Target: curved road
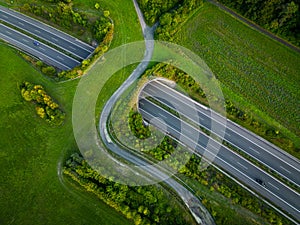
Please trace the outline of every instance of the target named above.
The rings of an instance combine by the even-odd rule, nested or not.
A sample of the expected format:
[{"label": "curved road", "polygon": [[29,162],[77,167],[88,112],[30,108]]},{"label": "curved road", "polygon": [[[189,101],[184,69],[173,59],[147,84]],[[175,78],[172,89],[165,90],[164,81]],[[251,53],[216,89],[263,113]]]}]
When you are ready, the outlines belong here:
[{"label": "curved road", "polygon": [[135,8],[137,12],[140,21],[144,36],[145,40],[146,49],[143,61],[139,65],[128,78],[119,88],[106,103],[102,111],[100,118],[99,125],[100,135],[104,143],[108,149],[122,157],[138,166],[144,166],[145,170],[151,175],[164,181],[164,182],[175,190],[189,209],[197,222],[197,223],[202,224],[215,224],[212,218],[208,212],[203,206],[201,202],[186,188],[173,179],[169,177],[160,170],[149,167],[149,164],[137,156],[119,147],[117,144],[113,143],[108,135],[107,127],[107,123],[109,120],[109,116],[112,109],[118,99],[121,95],[146,69],[151,59],[152,53],[154,48],[153,35],[155,27],[150,28],[145,25],[144,19],[140,10],[135,0],[133,0]]}]

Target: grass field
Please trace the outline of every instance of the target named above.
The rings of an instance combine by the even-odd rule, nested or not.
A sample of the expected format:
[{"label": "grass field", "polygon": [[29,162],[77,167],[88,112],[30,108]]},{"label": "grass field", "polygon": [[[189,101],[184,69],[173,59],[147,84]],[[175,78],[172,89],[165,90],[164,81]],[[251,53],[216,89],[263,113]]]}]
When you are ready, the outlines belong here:
[{"label": "grass field", "polygon": [[[108,220],[110,224],[130,224],[126,219],[105,204],[93,197],[74,190],[62,185],[57,174],[58,163],[66,156],[70,155],[68,151],[74,148],[70,116],[73,95],[77,82],[64,83],[59,85],[45,78],[19,57],[13,49],[0,44],[0,56],[1,60],[0,69],[1,76],[0,81],[1,90],[0,101],[0,117],[1,121],[0,128],[0,163],[1,167],[0,190],[0,224],[105,224]],[[62,105],[67,114],[67,120],[62,127],[52,127],[46,122],[38,117],[35,112],[34,106],[22,100],[18,86],[24,80],[45,85],[46,90]]]},{"label": "grass field", "polygon": [[[58,164],[68,157],[75,148],[75,142],[72,134],[71,117],[72,100],[78,81],[74,81],[58,84],[46,78],[35,70],[17,55],[16,51],[0,43],[0,56],[1,60],[0,67],[0,88],[1,92],[0,99],[0,166],[1,170],[0,187],[0,224],[110,224],[132,224],[127,219],[105,204],[86,192],[76,188],[68,181],[61,183],[57,173]],[[47,92],[61,105],[67,116],[65,124],[60,127],[52,127],[37,116],[33,105],[23,101],[17,86],[24,80],[44,85]],[[115,24],[116,33],[112,45],[113,47],[136,40],[142,40],[142,36],[132,3],[120,1],[101,1],[104,7],[110,11]],[[128,75],[127,71],[120,71],[111,81],[106,93],[102,92],[100,98],[107,99]],[[94,12],[94,1],[76,1],[75,4],[84,9],[91,8]],[[25,1],[15,1],[15,7]]]},{"label": "grass field", "polygon": [[289,136],[299,140],[300,114],[300,108],[298,107],[300,100],[300,93],[299,89],[300,81],[300,54],[293,51],[250,28],[217,8],[217,7],[206,2],[202,8],[178,31],[175,38],[176,42],[190,49],[203,58],[219,80],[221,81],[224,94],[235,102],[239,104],[242,109],[249,109],[257,114],[261,119],[283,131]]}]

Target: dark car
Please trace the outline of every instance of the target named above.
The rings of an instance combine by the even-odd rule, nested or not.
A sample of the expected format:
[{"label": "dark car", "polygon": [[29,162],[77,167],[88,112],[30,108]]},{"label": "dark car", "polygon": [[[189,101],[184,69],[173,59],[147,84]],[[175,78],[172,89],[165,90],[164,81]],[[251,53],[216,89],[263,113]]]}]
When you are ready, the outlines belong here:
[{"label": "dark car", "polygon": [[265,182],[259,178],[255,178],[255,181],[260,184],[260,185],[265,186]]},{"label": "dark car", "polygon": [[38,41],[34,40],[33,43],[35,46],[39,46],[40,44]]}]

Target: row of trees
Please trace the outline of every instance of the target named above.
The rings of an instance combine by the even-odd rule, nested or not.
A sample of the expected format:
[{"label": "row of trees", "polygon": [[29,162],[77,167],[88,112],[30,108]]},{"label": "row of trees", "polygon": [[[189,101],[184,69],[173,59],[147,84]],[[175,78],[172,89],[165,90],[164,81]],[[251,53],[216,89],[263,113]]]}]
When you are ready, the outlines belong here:
[{"label": "row of trees", "polygon": [[[99,43],[92,56],[88,59],[83,60],[81,64],[69,71],[56,71],[54,67],[48,66],[41,62],[29,57],[25,57],[29,61],[45,74],[51,77],[54,77],[62,80],[75,78],[83,75],[85,71],[93,62],[107,51],[113,38],[114,28],[112,21],[109,17],[110,14],[108,10],[103,11],[101,16],[96,18],[90,16],[75,9],[71,0],[45,0],[45,3],[59,3],[54,6],[49,4],[39,5],[36,3],[25,3],[21,8],[22,12],[32,13],[37,16],[52,22],[72,32],[79,32],[79,35],[92,36],[88,39],[94,39]],[[99,4],[95,4],[95,8],[101,12]]]},{"label": "row of trees", "polygon": [[129,186],[115,182],[114,182],[112,178],[108,179],[105,178],[92,169],[82,157],[75,152],[66,162],[64,169],[64,174],[76,181],[88,191],[93,193],[106,203],[121,213],[127,218],[134,221],[134,225],[145,224],[171,224],[169,225],[178,224],[193,224],[193,222],[185,217],[184,212],[175,200],[170,200],[170,196],[158,185],[152,186]]},{"label": "row of trees", "polygon": [[273,32],[286,38],[296,45],[300,46],[300,12],[299,14],[300,1],[298,0],[290,1],[292,0],[242,0],[238,1],[224,0],[218,0],[228,6],[234,9],[246,17],[263,27]]},{"label": "row of trees", "polygon": [[163,40],[172,40],[172,36],[177,30],[180,24],[186,20],[190,14],[192,12],[198,8],[203,4],[203,0],[166,0],[168,1],[160,0],[138,0],[139,5],[142,11],[146,21],[150,25],[152,25],[159,21],[159,26],[156,31],[156,38]]},{"label": "row of trees", "polygon": [[41,17],[58,25],[72,31],[78,31],[80,35],[86,32],[90,32],[95,40],[101,42],[112,25],[109,19],[109,11],[104,11],[102,16],[98,18],[90,18],[84,13],[73,9],[73,3],[70,1],[54,1],[57,2],[56,6],[50,5],[44,4],[46,5],[40,5],[33,3],[25,3],[21,9],[23,11],[32,13],[37,16]]},{"label": "row of trees", "polygon": [[28,82],[23,82],[21,86],[20,85],[21,93],[21,94],[25,101],[32,102],[36,105],[36,111],[39,116],[44,119],[51,124],[60,125],[62,124],[65,118],[65,113],[60,109],[58,104],[49,96],[41,85],[35,85]]}]

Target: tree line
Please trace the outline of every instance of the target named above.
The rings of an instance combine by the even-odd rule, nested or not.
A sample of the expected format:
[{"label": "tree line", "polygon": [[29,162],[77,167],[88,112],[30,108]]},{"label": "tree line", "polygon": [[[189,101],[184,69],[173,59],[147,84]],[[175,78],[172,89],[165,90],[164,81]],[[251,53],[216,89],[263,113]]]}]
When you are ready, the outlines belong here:
[{"label": "tree line", "polygon": [[110,12],[106,11],[102,12],[102,15],[97,18],[91,18],[85,13],[73,8],[73,4],[71,0],[63,1],[51,1],[47,0],[44,2],[53,2],[57,3],[55,6],[47,4],[42,5],[35,3],[25,3],[21,8],[22,11],[31,13],[39,17],[41,17],[51,22],[69,30],[76,31],[81,35],[86,32],[90,32],[95,40],[101,42],[112,25],[108,17]]},{"label": "tree line", "polygon": [[294,44],[300,46],[300,13],[299,9],[300,5],[300,1],[298,0],[290,1],[292,0],[241,0],[237,1],[225,0],[218,0],[223,4],[235,10],[242,15],[258,24],[264,28],[276,34],[285,38]]},{"label": "tree line", "polygon": [[95,194],[100,199],[113,208],[124,215],[127,218],[133,221],[135,225],[166,224],[174,225],[175,224],[179,225],[194,224],[191,218],[189,219],[186,217],[185,212],[176,202],[176,200],[172,200],[167,192],[163,190],[161,186],[157,185],[145,186],[130,186],[114,182],[112,177],[107,179],[91,168],[81,155],[74,153],[66,162],[65,166],[63,171],[65,175],[78,183],[88,191]]},{"label": "tree line", "polygon": [[49,96],[41,85],[36,85],[29,82],[23,82],[20,87],[22,96],[25,101],[31,102],[35,104],[36,113],[43,119],[52,124],[58,125],[62,124],[65,118],[65,113],[60,109],[58,104]]},{"label": "tree line", "polygon": [[174,34],[177,30],[180,24],[187,20],[189,15],[203,4],[203,0],[165,0],[167,1],[161,0],[138,0],[139,5],[142,11],[145,18],[147,24],[151,26],[158,22],[159,24],[155,34],[157,39],[163,40],[167,40],[171,41]]}]

